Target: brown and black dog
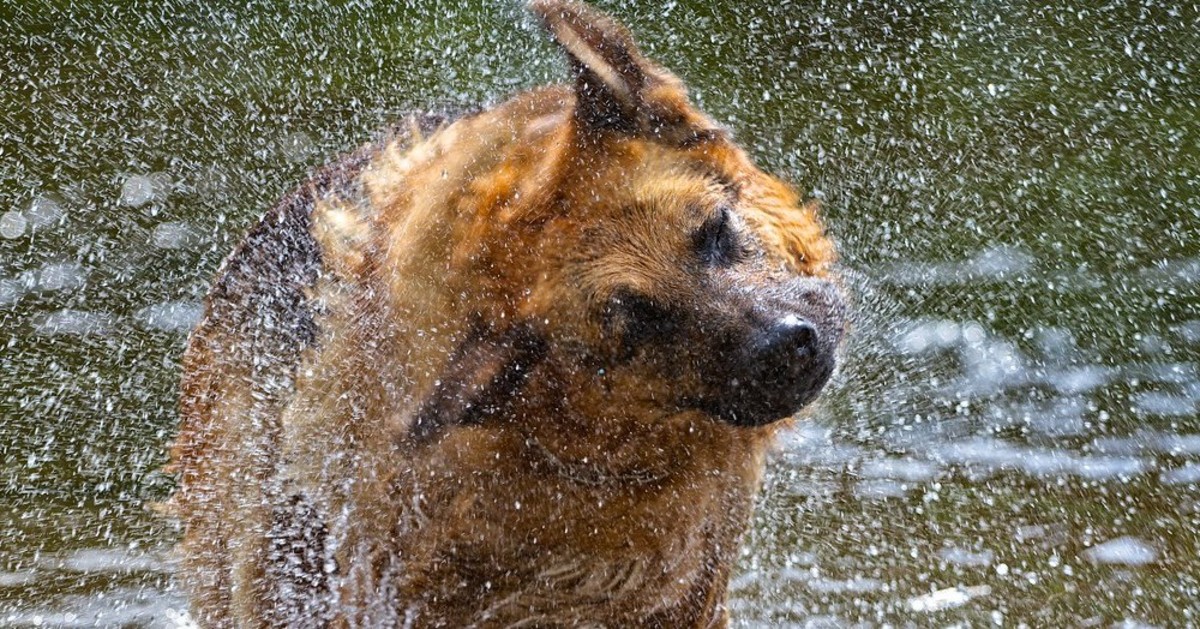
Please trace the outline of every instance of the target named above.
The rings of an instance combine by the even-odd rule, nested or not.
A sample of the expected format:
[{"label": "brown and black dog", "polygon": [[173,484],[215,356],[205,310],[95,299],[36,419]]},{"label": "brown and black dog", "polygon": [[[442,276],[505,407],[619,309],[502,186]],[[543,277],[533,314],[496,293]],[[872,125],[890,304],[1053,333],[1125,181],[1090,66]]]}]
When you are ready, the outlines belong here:
[{"label": "brown and black dog", "polygon": [[834,252],[811,205],[755,166],[722,128],[690,105],[680,80],[640,55],[626,29],[585,5],[567,0],[534,0],[530,6],[569,58],[576,83],[531,90],[490,110],[452,122],[426,117],[321,172],[272,210],[225,262],[185,355],[181,430],[173,454],[180,485],[172,502],[185,527],[181,576],[190,592],[194,619],[203,626],[719,626],[726,623],[725,590],[775,429],[813,400],[831,375],[845,322],[844,304],[830,273]]}]

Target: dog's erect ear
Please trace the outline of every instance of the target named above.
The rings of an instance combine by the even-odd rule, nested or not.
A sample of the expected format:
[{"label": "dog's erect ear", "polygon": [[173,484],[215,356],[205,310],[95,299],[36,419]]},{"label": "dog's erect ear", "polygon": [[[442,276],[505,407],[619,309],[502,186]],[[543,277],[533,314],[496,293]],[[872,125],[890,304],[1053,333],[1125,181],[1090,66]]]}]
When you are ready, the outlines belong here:
[{"label": "dog's erect ear", "polygon": [[686,96],[681,84],[676,78],[641,55],[627,29],[609,17],[585,4],[571,0],[531,0],[529,8],[540,17],[545,27],[567,54],[576,76],[576,119],[585,131],[615,131],[631,134],[651,132],[660,135],[665,125],[686,120]]}]

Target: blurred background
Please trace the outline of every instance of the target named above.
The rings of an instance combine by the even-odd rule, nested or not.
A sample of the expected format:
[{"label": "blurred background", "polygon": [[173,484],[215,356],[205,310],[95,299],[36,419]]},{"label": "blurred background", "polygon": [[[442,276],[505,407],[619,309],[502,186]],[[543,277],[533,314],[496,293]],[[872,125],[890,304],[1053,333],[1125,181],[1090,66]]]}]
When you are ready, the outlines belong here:
[{"label": "blurred background", "polygon": [[[732,3],[596,1],[631,27],[646,52],[683,77],[700,106],[729,126],[760,163],[823,202],[857,306],[855,333],[835,385],[818,410],[781,440],[731,593],[736,626],[872,626],[876,625],[1183,626],[1200,620],[1200,7],[1171,2],[889,2],[885,0]],[[497,102],[520,89],[566,79],[566,66],[515,0],[450,2],[239,2],[14,0],[0,5],[0,407],[0,626],[170,626],[186,625],[185,602],[171,582],[173,527],[145,507],[168,494],[173,480],[158,471],[175,427],[179,355],[217,265],[259,215],[311,169],[362,144],[411,109],[452,111]]]}]

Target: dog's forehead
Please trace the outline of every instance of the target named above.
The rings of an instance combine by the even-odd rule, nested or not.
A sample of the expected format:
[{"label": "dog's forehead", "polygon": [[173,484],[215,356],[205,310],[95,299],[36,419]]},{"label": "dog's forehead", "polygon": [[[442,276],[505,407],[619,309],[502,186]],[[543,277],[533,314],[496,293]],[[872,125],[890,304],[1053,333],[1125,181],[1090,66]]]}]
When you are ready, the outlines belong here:
[{"label": "dog's forehead", "polygon": [[794,272],[804,275],[826,276],[836,256],[833,244],[825,234],[816,203],[803,200],[794,187],[785,180],[758,168],[747,152],[725,135],[718,135],[681,150],[668,151],[675,164],[701,177],[711,186],[719,187],[732,208],[738,211],[746,220],[746,226],[758,235],[766,253]]},{"label": "dog's forehead", "polygon": [[605,158],[584,165],[590,171],[608,171],[599,177],[600,181],[609,182],[623,179],[626,184],[636,184],[654,189],[664,185],[677,185],[691,188],[698,182],[703,183],[705,190],[736,199],[744,182],[769,176],[755,167],[735,145],[724,140],[705,141],[704,145],[673,146],[647,139],[635,138],[619,142]]}]

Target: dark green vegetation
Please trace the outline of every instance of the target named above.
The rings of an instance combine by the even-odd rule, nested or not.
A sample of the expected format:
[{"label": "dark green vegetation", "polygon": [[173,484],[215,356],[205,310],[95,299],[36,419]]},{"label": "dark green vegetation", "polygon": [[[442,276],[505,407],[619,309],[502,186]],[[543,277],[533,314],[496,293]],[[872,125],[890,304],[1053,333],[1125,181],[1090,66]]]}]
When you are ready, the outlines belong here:
[{"label": "dark green vegetation", "polygon": [[[1036,3],[939,4],[767,2],[720,9],[692,0],[675,3],[597,3],[626,20],[650,54],[685,77],[701,106],[728,124],[766,167],[789,175],[804,192],[824,198],[862,313],[843,374],[816,418],[780,449],[735,590],[736,615],[746,620],[945,624],[957,619],[1038,626],[1106,625],[1126,619],[1164,625],[1195,623],[1200,592],[1200,308],[1200,9],[1193,5],[1145,2],[1045,8]],[[169,490],[171,480],[157,472],[173,429],[177,362],[188,322],[219,261],[260,213],[314,166],[355,147],[409,109],[459,110],[565,76],[564,68],[516,3],[199,3],[9,1],[0,10],[0,307],[0,624],[95,622],[165,623],[180,606],[161,556],[174,532],[143,507]]]}]

